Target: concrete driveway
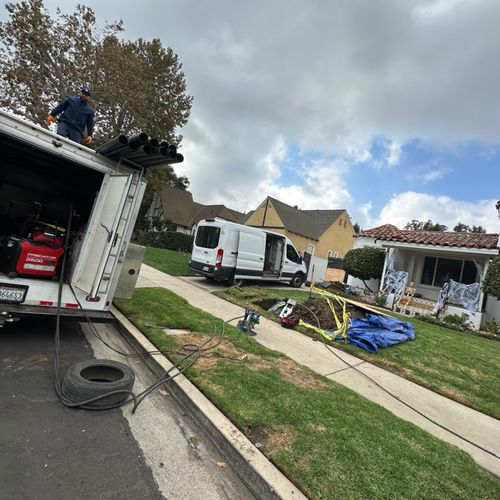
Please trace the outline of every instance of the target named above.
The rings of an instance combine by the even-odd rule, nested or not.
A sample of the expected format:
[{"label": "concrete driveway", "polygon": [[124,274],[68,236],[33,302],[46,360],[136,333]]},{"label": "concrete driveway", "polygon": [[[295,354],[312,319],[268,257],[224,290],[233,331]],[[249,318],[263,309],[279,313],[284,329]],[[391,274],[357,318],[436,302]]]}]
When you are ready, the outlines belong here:
[{"label": "concrete driveway", "polygon": [[[190,499],[253,498],[207,439],[165,391],[157,391],[145,400],[133,416],[130,407],[100,412],[66,408],[59,401],[53,389],[53,341],[54,319],[35,319],[8,325],[0,331],[0,472],[1,498],[16,499],[154,499],[165,498]],[[104,346],[85,325],[82,329],[78,323],[66,320],[63,324],[61,343],[61,363],[64,368],[75,362],[96,357],[119,360],[132,366],[136,374],[136,392],[156,379],[141,360],[117,355]],[[130,348],[111,325],[97,325],[99,333],[120,350],[130,352]]]}]

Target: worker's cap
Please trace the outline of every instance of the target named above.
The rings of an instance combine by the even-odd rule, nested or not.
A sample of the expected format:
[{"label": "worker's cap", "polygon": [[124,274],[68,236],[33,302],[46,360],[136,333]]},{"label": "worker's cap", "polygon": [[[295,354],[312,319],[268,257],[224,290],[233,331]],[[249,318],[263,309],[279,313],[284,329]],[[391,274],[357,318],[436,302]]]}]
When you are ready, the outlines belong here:
[{"label": "worker's cap", "polygon": [[80,92],[85,95],[90,96],[92,95],[91,89],[90,88],[86,86],[82,86],[80,89]]}]

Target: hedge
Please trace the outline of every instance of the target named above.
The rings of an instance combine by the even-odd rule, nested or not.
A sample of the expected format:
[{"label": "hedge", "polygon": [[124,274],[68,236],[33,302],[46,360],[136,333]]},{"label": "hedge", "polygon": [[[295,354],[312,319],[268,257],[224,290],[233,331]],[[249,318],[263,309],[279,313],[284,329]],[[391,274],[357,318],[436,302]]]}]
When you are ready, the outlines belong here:
[{"label": "hedge", "polygon": [[135,238],[134,243],[148,247],[164,248],[166,249],[185,252],[191,252],[193,245],[193,237],[194,236],[172,231],[138,231]]}]

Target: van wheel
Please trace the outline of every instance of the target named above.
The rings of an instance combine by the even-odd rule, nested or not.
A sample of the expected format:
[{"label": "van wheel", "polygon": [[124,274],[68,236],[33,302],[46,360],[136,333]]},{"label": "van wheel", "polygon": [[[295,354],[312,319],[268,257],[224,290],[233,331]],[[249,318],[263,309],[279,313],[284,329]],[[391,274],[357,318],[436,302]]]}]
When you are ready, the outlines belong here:
[{"label": "van wheel", "polygon": [[302,275],[298,273],[292,277],[292,278],[290,282],[290,286],[296,288],[300,288],[304,282],[304,279]]},{"label": "van wheel", "polygon": [[229,278],[227,282],[228,286],[244,287],[245,282],[246,281],[240,278],[235,280],[234,274],[234,272],[230,278]]}]

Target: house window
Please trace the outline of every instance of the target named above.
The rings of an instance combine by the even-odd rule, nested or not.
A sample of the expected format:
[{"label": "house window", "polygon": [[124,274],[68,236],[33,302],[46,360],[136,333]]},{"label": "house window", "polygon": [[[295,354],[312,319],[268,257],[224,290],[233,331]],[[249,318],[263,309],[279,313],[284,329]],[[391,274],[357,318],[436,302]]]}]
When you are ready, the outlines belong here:
[{"label": "house window", "polygon": [[421,284],[426,285],[433,286],[441,288],[449,279],[466,284],[476,283],[477,279],[477,272],[475,264],[471,261],[433,257],[427,256],[424,260],[424,264],[421,279]]},{"label": "house window", "polygon": [[342,221],[340,218],[339,220],[339,224],[341,227],[342,223]]},{"label": "house window", "polygon": [[315,246],[313,244],[309,244],[308,243],[306,252],[310,254],[311,255],[315,254],[314,253]]},{"label": "house window", "polygon": [[344,221],[344,228],[346,228],[347,221]]}]

